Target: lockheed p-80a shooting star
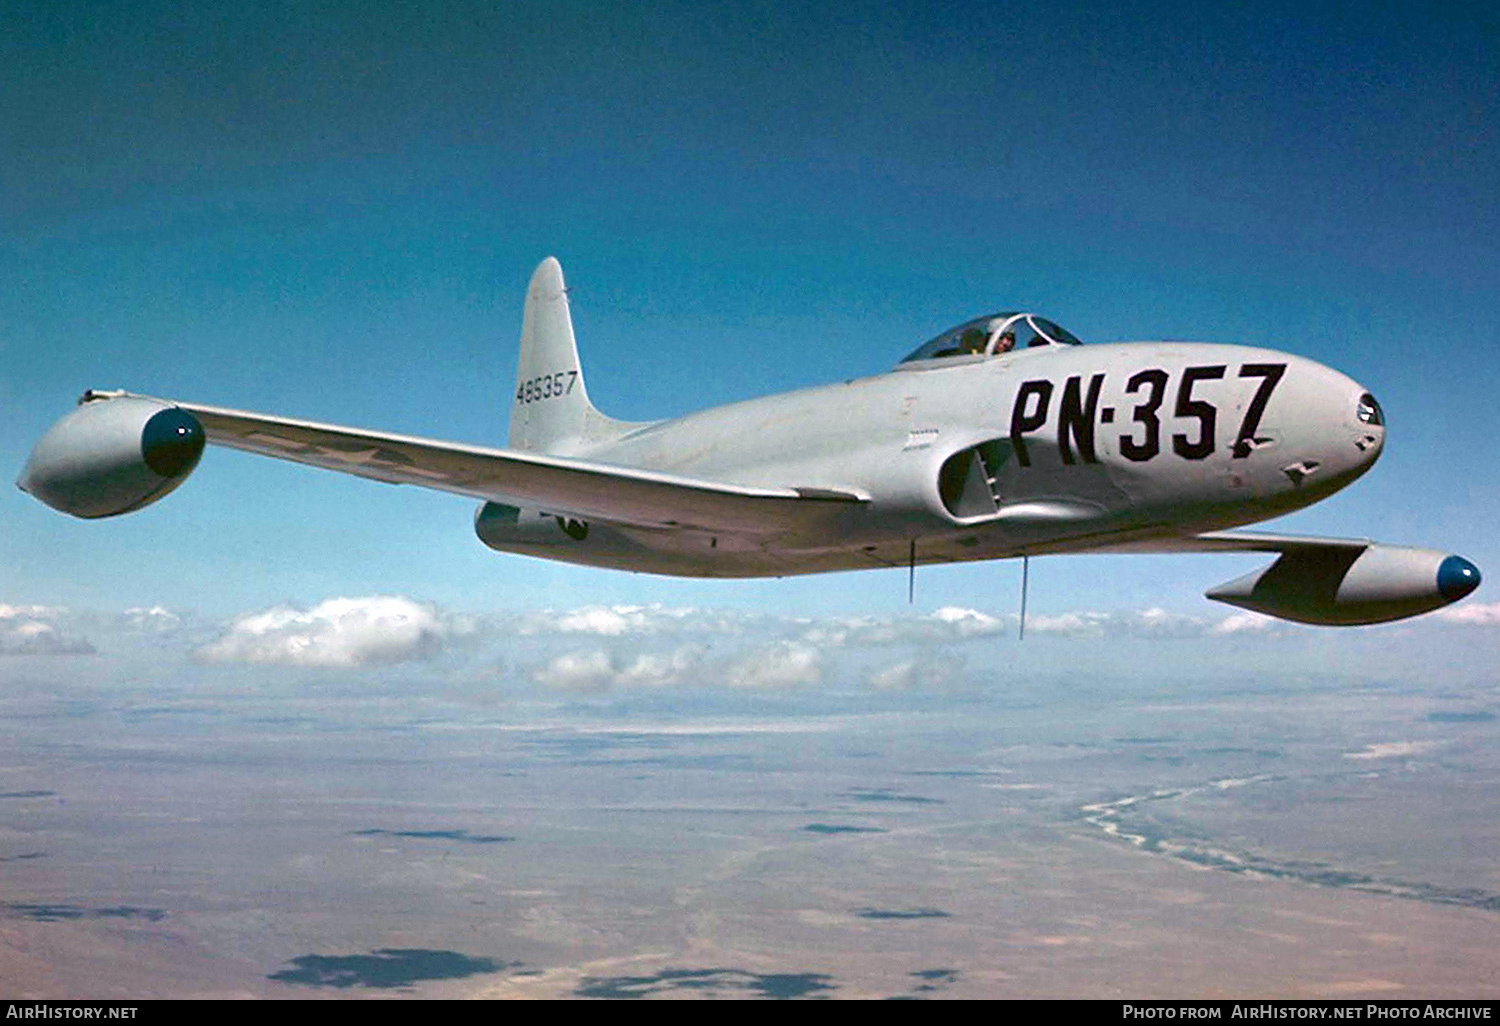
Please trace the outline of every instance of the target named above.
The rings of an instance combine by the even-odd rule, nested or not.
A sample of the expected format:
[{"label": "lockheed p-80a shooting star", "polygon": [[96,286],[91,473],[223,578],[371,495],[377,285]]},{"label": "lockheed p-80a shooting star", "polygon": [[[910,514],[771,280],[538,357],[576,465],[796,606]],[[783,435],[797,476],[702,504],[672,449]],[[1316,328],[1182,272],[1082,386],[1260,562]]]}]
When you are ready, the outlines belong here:
[{"label": "lockheed p-80a shooting star", "polygon": [[1267,552],[1277,556],[1267,567],[1209,590],[1208,597],[1278,617],[1314,624],[1367,624],[1413,616],[1461,599],[1479,585],[1479,570],[1458,555],[1375,543],[1228,531],[1307,506],[1352,483],[1379,458],[1386,430],[1382,410],[1369,391],[1341,373],[1296,355],[1234,345],[1146,342],[1086,345],[1046,318],[1027,313],[998,313],[965,322],[920,347],[888,373],[714,408],[671,420],[635,423],[607,418],[588,401],[561,268],[551,257],[537,267],[527,291],[507,448],[492,448],[344,427],[118,392],[91,391],[36,444],[17,484],[54,509],[88,519],[130,512],[162,498],[191,474],[207,442],[394,483],[418,485],[481,499],[474,526],[482,542],[499,551],[632,571],[699,577],[757,577],[1084,552]]}]

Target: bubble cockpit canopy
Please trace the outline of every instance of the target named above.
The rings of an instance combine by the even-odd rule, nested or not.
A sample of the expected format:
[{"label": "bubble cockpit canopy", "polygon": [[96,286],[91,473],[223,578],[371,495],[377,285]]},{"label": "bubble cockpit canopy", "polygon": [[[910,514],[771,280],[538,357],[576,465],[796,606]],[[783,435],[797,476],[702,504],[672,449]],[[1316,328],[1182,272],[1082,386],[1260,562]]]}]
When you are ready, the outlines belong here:
[{"label": "bubble cockpit canopy", "polygon": [[915,350],[902,360],[902,364],[961,356],[994,356],[1018,350],[1053,345],[1079,345],[1081,341],[1055,323],[1030,313],[1003,312],[977,318],[950,329]]}]

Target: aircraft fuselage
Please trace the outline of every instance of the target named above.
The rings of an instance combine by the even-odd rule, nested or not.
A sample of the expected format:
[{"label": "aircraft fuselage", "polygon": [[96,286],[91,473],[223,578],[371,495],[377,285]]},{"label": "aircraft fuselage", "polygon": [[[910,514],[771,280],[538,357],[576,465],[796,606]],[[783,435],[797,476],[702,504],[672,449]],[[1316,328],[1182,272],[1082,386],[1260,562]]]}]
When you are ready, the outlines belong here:
[{"label": "aircraft fuselage", "polygon": [[1300,356],[1248,347],[1179,341],[1037,347],[1006,354],[905,363],[890,373],[736,403],[649,425],[571,455],[590,460],[756,487],[807,481],[869,498],[838,510],[833,529],[772,539],[566,521],[543,510],[482,509],[477,524],[481,538],[496,549],[645,572],[730,577],[781,575],[908,563],[936,563],[1088,549],[1146,547],[1160,539],[1258,522],[1316,502],[1353,481],[1373,464],[1385,441],[1382,415],[1365,389],[1345,375]]}]

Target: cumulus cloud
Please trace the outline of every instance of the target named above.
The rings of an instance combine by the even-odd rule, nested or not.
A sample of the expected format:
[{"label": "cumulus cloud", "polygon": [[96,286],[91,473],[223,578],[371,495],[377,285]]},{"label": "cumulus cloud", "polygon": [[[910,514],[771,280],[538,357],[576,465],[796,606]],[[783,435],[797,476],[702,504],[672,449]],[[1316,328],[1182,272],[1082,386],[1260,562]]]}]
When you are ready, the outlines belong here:
[{"label": "cumulus cloud", "polygon": [[1209,632],[1215,635],[1251,634],[1280,629],[1285,622],[1256,612],[1248,611],[1226,617],[1213,626]]},{"label": "cumulus cloud", "polygon": [[9,620],[21,618],[54,618],[63,614],[65,610],[60,607],[51,607],[40,605],[34,605],[18,606],[0,603],[0,620]]},{"label": "cumulus cloud", "polygon": [[976,610],[958,607],[942,607],[930,615],[932,620],[943,625],[961,637],[973,637],[988,636],[1002,632],[1005,628],[1004,622],[1000,619]]},{"label": "cumulus cloud", "polygon": [[1419,742],[1411,741],[1370,743],[1362,752],[1343,753],[1344,759],[1369,760],[1417,755],[1430,751],[1439,746],[1440,742],[1426,741]]},{"label": "cumulus cloud", "polygon": [[962,657],[948,654],[903,660],[872,671],[865,678],[870,687],[883,691],[906,691],[935,689],[948,684],[958,677],[964,665]]},{"label": "cumulus cloud", "polygon": [[619,636],[629,633],[651,633],[659,628],[657,611],[637,606],[596,607],[578,609],[561,615],[555,621],[555,630],[566,633],[581,633],[611,636]]},{"label": "cumulus cloud", "polygon": [[1112,620],[1109,614],[1085,611],[1083,612],[1068,612],[1051,616],[1043,615],[1034,615],[1028,618],[1027,627],[1033,634],[1057,634],[1070,635],[1102,633]]},{"label": "cumulus cloud", "polygon": [[649,604],[641,605],[590,606],[564,611],[552,610],[522,615],[514,630],[520,635],[581,634],[615,638],[673,633],[704,634],[739,633],[749,628],[776,620],[761,614],[732,611],[714,611]]},{"label": "cumulus cloud", "polygon": [[738,660],[727,669],[725,680],[733,687],[754,689],[781,688],[816,685],[822,682],[826,669],[824,660],[817,648],[799,642],[783,641],[771,645]]},{"label": "cumulus cloud", "polygon": [[152,633],[166,633],[178,630],[183,626],[183,617],[160,606],[154,606],[147,608],[141,607],[126,609],[120,618],[123,625],[134,630]]},{"label": "cumulus cloud", "polygon": [[453,641],[471,634],[474,626],[468,618],[442,614],[434,607],[399,596],[375,596],[355,598],[333,598],[306,610],[283,606],[236,618],[224,635],[198,651],[198,657],[210,661],[326,667],[347,667],[390,664],[434,656]]},{"label": "cumulus cloud", "polygon": [[696,648],[684,647],[668,653],[645,653],[625,658],[600,650],[569,652],[553,659],[532,673],[532,680],[552,688],[577,693],[600,693],[617,687],[632,688],[659,688],[692,683],[701,678],[702,656]]},{"label": "cumulus cloud", "polygon": [[1203,634],[1206,627],[1210,634],[1216,630],[1217,625],[1209,626],[1202,619],[1185,614],[1173,613],[1158,607],[1153,607],[1145,610],[1127,614],[1120,618],[1129,629],[1144,634],[1158,636],[1197,636]]},{"label": "cumulus cloud", "polygon": [[1257,613],[1249,612],[1234,614],[1218,620],[1210,620],[1153,607],[1145,610],[1112,612],[1076,611],[1050,616],[1028,618],[1027,633],[1105,636],[1111,635],[1156,638],[1208,638],[1261,633],[1282,628],[1284,622]]},{"label": "cumulus cloud", "polygon": [[809,644],[825,647],[877,646],[899,644],[933,644],[995,636],[1006,631],[1006,621],[970,608],[944,607],[928,615],[881,618],[872,617],[839,619],[833,618],[815,622],[802,631],[801,640]]},{"label": "cumulus cloud", "polygon": [[65,655],[94,654],[96,650],[90,642],[82,638],[71,637],[59,629],[55,622],[67,612],[61,608],[36,605],[20,606],[0,604],[0,655]]},{"label": "cumulus cloud", "polygon": [[[888,645],[930,645],[982,640],[1014,634],[1019,621],[1015,614],[995,615],[964,607],[943,607],[928,615],[879,618],[820,619],[803,628],[799,640],[822,647],[872,647]],[[1027,618],[1026,633],[1089,636],[1117,635],[1190,638],[1211,637],[1265,630],[1280,623],[1256,613],[1240,613],[1221,620],[1210,620],[1151,607],[1147,610],[1107,612],[1080,610],[1049,615],[1036,613]]]},{"label": "cumulus cloud", "polygon": [[1447,623],[1471,626],[1500,626],[1500,602],[1488,604],[1476,603],[1467,603],[1442,609],[1433,614],[1435,618]]},{"label": "cumulus cloud", "polygon": [[633,687],[665,687],[689,682],[699,674],[702,664],[701,653],[695,648],[683,647],[666,654],[642,654],[637,656],[620,670],[617,681],[621,685]]},{"label": "cumulus cloud", "polygon": [[546,665],[533,673],[533,679],[542,684],[559,690],[586,693],[607,691],[613,683],[616,671],[608,653],[601,650],[567,653],[552,660]]},{"label": "cumulus cloud", "polygon": [[571,651],[555,657],[531,672],[531,680],[548,687],[574,693],[601,693],[616,689],[649,689],[723,683],[736,688],[771,689],[815,685],[823,682],[827,671],[825,659],[817,649],[798,641],[780,640],[732,657],[707,661],[703,649],[686,645],[667,652],[625,653],[600,649]]}]

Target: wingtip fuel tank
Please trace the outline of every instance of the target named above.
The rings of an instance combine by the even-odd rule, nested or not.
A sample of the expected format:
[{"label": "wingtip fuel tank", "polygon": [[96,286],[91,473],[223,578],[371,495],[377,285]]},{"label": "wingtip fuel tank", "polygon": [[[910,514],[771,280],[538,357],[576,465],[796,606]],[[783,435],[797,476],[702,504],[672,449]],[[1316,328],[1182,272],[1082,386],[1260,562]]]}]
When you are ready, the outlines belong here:
[{"label": "wingtip fuel tank", "polygon": [[1464,598],[1478,587],[1482,576],[1476,566],[1464,558],[1434,550],[1372,544],[1363,549],[1289,550],[1268,566],[1209,590],[1207,598],[1280,618],[1322,626],[1365,625],[1392,621],[1435,610]]},{"label": "wingtip fuel tank", "polygon": [[198,464],[206,442],[205,430],[193,415],[169,403],[150,398],[89,392],[81,399],[78,407],[55,423],[35,445],[16,485],[52,508],[80,518],[93,519],[131,512],[157,501],[181,484]]}]

